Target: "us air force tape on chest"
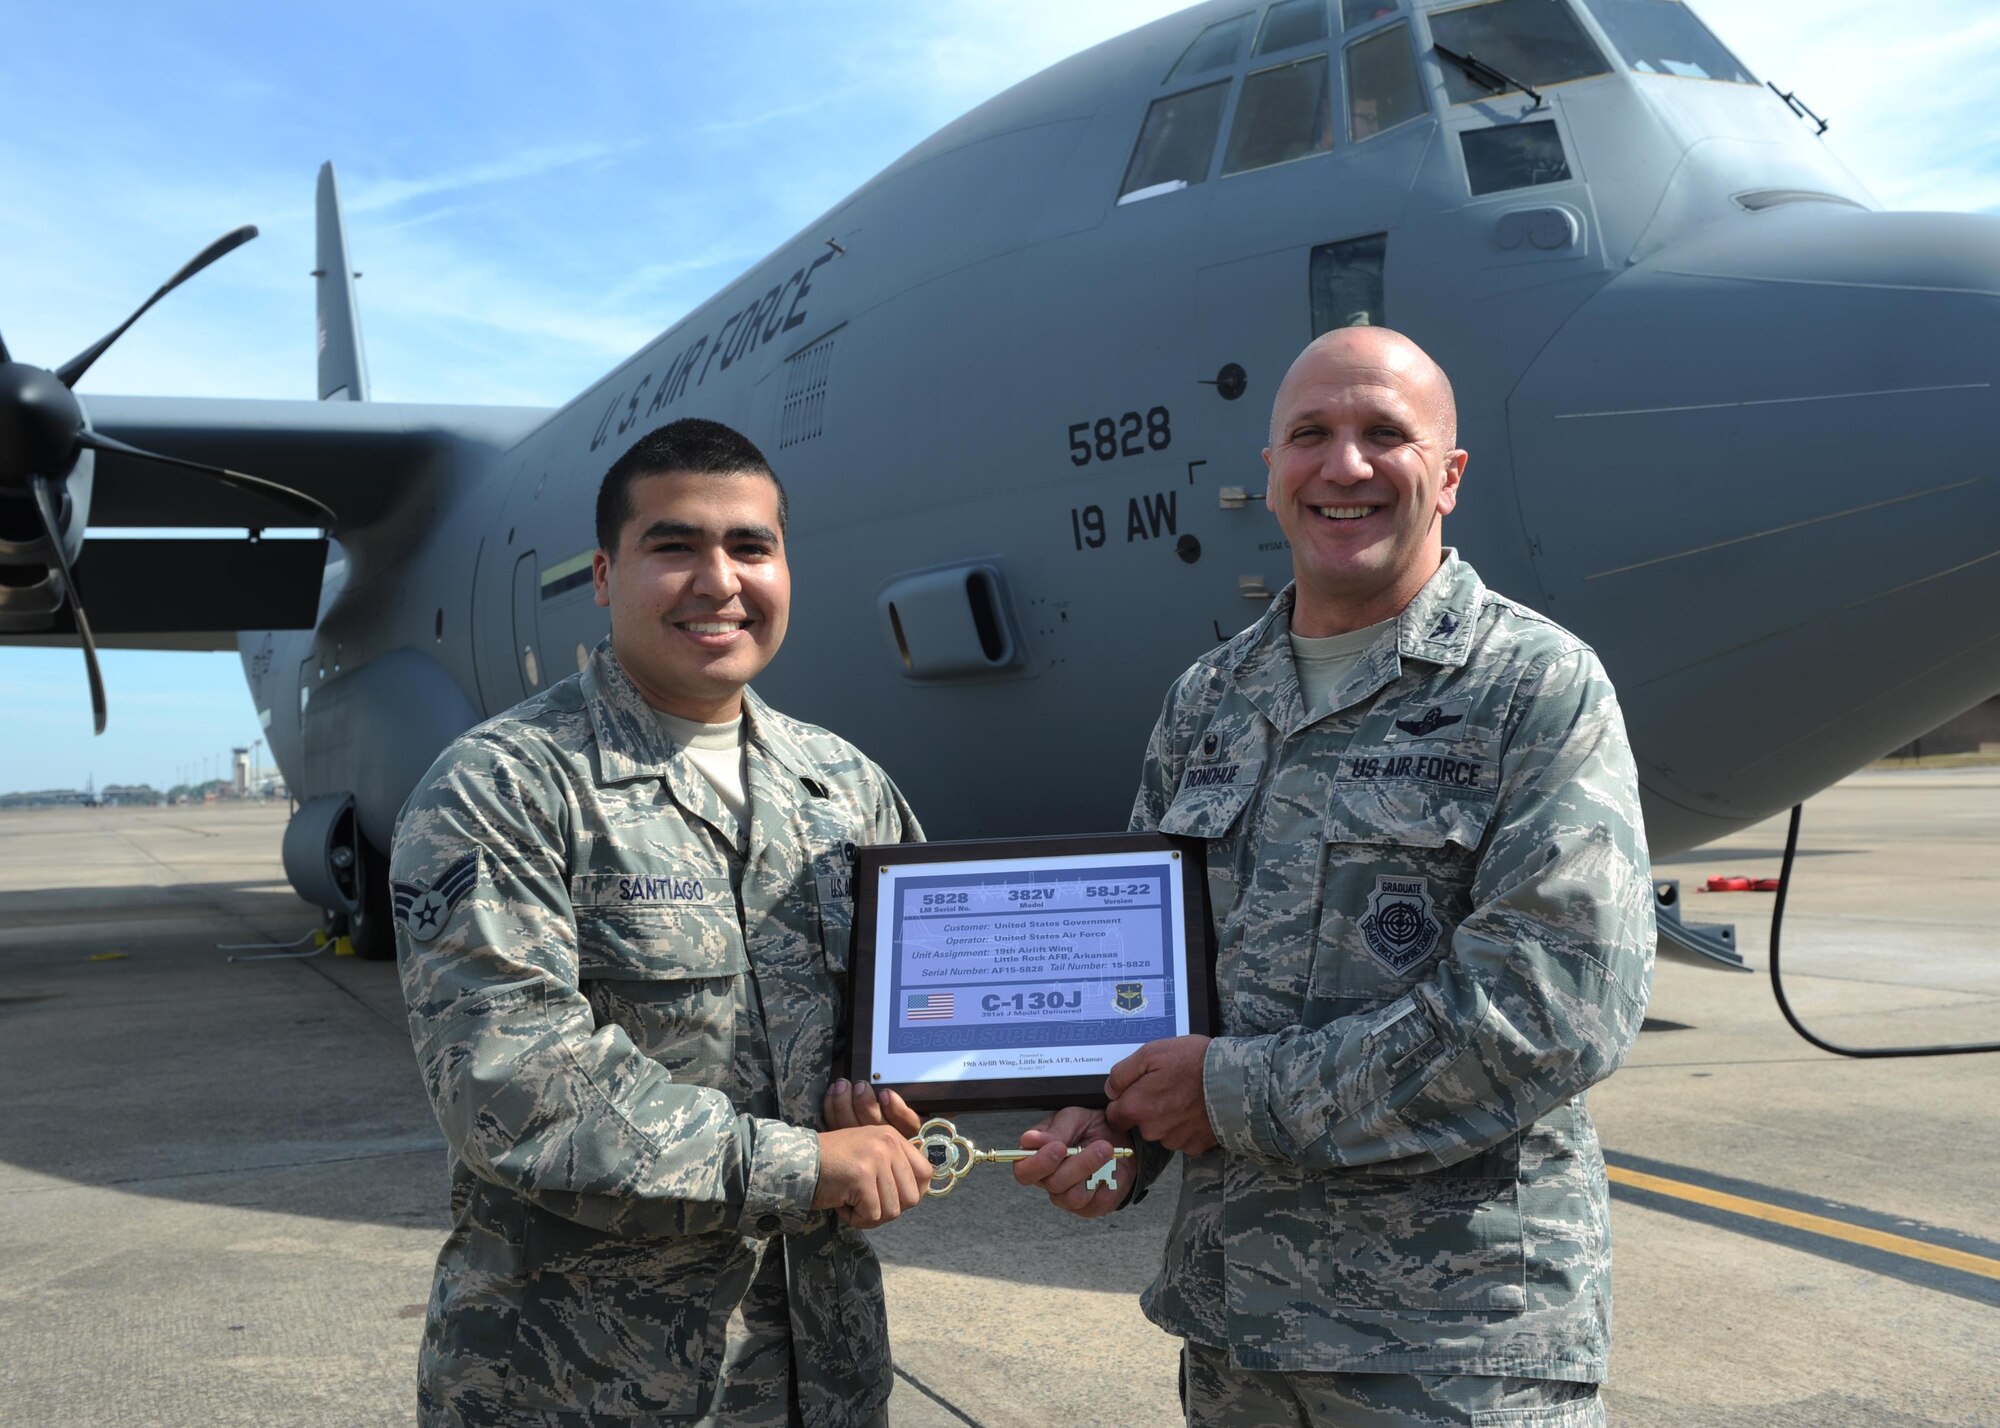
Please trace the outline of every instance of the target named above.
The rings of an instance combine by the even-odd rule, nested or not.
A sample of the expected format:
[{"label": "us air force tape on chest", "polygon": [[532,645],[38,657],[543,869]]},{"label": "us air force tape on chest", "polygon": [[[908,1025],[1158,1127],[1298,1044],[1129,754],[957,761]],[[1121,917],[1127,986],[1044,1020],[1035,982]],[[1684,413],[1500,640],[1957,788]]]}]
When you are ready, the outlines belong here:
[{"label": "us air force tape on chest", "polygon": [[[861,847],[856,855],[850,1079],[896,1088],[911,1105],[924,1108],[1021,1109],[1106,1105],[1103,1082],[1111,1067],[1146,1041],[1214,1031],[1213,936],[1206,901],[1203,844],[1162,834],[1111,834]],[[964,1165],[950,1174],[953,1183],[984,1155],[964,1142]],[[937,1139],[947,1157],[960,1138],[946,1121]]]}]

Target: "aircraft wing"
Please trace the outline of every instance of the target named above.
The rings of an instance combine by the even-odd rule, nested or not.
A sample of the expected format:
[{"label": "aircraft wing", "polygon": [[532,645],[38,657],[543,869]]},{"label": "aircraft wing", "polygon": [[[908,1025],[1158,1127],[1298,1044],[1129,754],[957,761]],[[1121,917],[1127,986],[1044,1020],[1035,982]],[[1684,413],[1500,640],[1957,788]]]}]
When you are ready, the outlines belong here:
[{"label": "aircraft wing", "polygon": [[[407,405],[386,403],[118,397],[91,397],[85,404],[93,429],[136,446],[277,481],[322,500],[340,516],[335,535],[374,524],[395,498],[463,466],[465,456],[508,449],[550,416],[544,409]],[[286,527],[298,525],[297,515],[263,498],[145,461],[108,452],[99,454],[91,527]]]},{"label": "aircraft wing", "polygon": [[[88,518],[89,531],[143,528],[145,536],[87,539],[75,567],[99,646],[115,648],[232,649],[239,629],[310,629],[316,622],[326,551],[325,539],[215,538],[212,528],[295,528],[299,515],[264,497],[149,461],[107,451],[98,453]],[[86,400],[92,429],[135,446],[272,480],[317,498],[337,513],[334,537],[356,538],[433,484],[470,477],[548,418],[547,410],[374,403],[102,396]],[[70,645],[76,634],[67,604],[43,633],[0,635],[0,644]],[[203,529],[200,536],[177,536],[175,529]]]}]

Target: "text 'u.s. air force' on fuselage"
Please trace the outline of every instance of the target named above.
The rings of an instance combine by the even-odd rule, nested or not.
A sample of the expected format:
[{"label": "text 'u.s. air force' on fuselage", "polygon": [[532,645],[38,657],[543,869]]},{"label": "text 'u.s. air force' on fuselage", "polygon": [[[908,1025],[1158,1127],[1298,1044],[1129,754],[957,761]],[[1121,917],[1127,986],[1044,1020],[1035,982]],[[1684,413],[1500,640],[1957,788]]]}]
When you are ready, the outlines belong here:
[{"label": "text 'u.s. air force' on fuselage", "polygon": [[[2000,603],[2000,504],[1988,454],[2000,340],[2000,218],[1883,212],[1808,124],[1676,0],[1274,0],[1246,8],[1217,0],[1087,50],[992,99],[921,144],[561,411],[95,398],[30,461],[18,434],[0,470],[0,569],[9,572],[0,604],[11,638],[72,639],[61,544],[104,644],[239,645],[271,749],[302,804],[286,848],[299,891],[366,930],[386,925],[381,850],[412,783],[451,736],[563,675],[606,630],[589,590],[593,490],[611,458],[646,430],[684,414],[729,421],[767,450],[793,495],[788,546],[800,599],[765,693],[881,755],[936,835],[1119,827],[1160,690],[1203,649],[1252,620],[1289,575],[1289,555],[1260,498],[1269,401],[1288,360],[1317,332],[1357,322],[1399,327],[1453,375],[1471,470],[1446,533],[1492,585],[1561,620],[1594,644],[1618,684],[1640,765],[1651,844],[1669,853],[1770,815],[2000,688],[2000,649],[1985,614]],[[239,487],[162,498],[133,457],[99,450],[93,474],[70,436],[93,432],[187,460],[273,473],[332,509],[330,558],[308,542],[89,542],[83,524],[263,527],[299,519]],[[321,392],[366,395],[349,268],[330,173],[322,183]],[[1492,777],[1475,737],[1443,724],[1409,734],[1408,775],[1468,789]],[[57,541],[16,513],[30,468],[63,489]]]},{"label": "text 'u.s. air force' on fuselage", "polygon": [[[722,322],[712,335],[706,331],[667,358],[662,368],[644,371],[628,392],[622,387],[612,394],[591,437],[590,450],[596,451],[615,437],[626,437],[642,420],[652,426],[673,418],[673,406],[692,386],[698,389],[705,382],[711,365],[724,372],[763,343],[767,343],[804,324],[809,314],[804,305],[811,292],[813,275],[836,255],[831,243],[828,250],[796,269],[783,283],[775,283],[768,291]],[[646,401],[642,418],[640,403]]]}]

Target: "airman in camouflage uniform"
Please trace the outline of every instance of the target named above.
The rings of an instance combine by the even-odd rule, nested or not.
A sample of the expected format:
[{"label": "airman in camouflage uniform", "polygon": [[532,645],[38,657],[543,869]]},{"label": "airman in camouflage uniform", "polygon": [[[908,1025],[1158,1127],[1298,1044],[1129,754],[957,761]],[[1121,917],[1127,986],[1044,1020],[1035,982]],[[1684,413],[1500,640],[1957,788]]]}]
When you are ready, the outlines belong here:
[{"label": "airman in camouflage uniform", "polygon": [[[1222,1035],[1151,1043],[1112,1071],[1108,1118],[1066,1111],[1023,1138],[1023,1145],[1114,1141],[1121,1126],[1141,1132],[1142,1182],[1176,1149],[1188,1152],[1163,1271],[1142,1299],[1149,1318],[1187,1341],[1183,1374],[1191,1424],[1599,1423],[1610,1328],[1610,1247],[1605,1170],[1583,1092],[1618,1066],[1643,1020],[1656,930],[1635,773],[1615,695],[1592,651],[1551,622],[1490,590],[1436,535],[1465,461],[1452,447],[1449,387],[1407,338],[1362,328],[1328,336],[1300,357],[1275,411],[1270,499],[1292,541],[1297,577],[1258,623],[1202,658],[1172,687],[1147,751],[1131,826],[1206,839]],[[1378,632],[1321,701],[1308,708],[1290,635],[1325,635],[1328,609],[1349,611],[1335,626]],[[1081,1214],[1102,1213],[1117,1197],[1076,1188],[1084,1172],[1038,1156],[1016,1172]],[[1410,556],[1367,564],[1411,531]],[[1298,630],[1307,599],[1321,629]]]},{"label": "airman in camouflage uniform", "polygon": [[[627,594],[611,600],[614,631],[581,672],[466,734],[443,754],[402,812],[393,857],[401,971],[419,1065],[449,1148],[453,1228],[439,1258],[420,1359],[419,1404],[424,1424],[618,1425],[673,1423],[848,1425],[881,1422],[891,1377],[879,1267],[857,1229],[915,1203],[929,1166],[893,1130],[876,1129],[909,1165],[906,1194],[868,1210],[830,1190],[833,1136],[817,1134],[842,1029],[849,936],[849,867],[854,845],[918,839],[918,823],[886,775],[841,738],[773,711],[737,680],[777,648],[788,592],[710,590],[771,574],[728,568],[772,555],[739,549],[744,526],[768,536],[783,576],[781,536],[734,513],[763,501],[782,518],[773,477],[641,474],[617,563]],[[741,695],[748,819],[740,820],[655,718],[659,701],[707,678],[717,696]],[[668,570],[669,608],[644,621],[630,595],[653,563]],[[688,494],[717,500],[725,530],[709,532]],[[668,449],[647,472],[702,472]]]}]

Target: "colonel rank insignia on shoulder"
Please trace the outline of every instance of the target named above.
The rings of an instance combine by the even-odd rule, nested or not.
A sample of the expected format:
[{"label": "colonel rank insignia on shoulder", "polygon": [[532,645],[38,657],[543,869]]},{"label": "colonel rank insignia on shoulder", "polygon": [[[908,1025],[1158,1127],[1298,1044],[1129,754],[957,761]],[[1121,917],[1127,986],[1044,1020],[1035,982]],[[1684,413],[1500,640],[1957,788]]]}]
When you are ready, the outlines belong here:
[{"label": "colonel rank insignia on shoulder", "polygon": [[415,941],[429,941],[440,932],[456,904],[477,882],[479,871],[479,852],[475,849],[450,865],[429,888],[419,883],[398,881],[392,882],[392,899],[395,917]]}]

